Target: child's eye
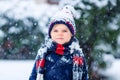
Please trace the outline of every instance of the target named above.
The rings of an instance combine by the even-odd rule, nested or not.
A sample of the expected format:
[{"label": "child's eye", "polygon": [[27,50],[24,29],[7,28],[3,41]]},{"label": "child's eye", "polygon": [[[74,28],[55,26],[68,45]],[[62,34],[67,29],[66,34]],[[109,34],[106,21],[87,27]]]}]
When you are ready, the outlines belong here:
[{"label": "child's eye", "polygon": [[54,30],[54,32],[58,32],[58,30]]},{"label": "child's eye", "polygon": [[63,30],[63,32],[67,32],[67,30]]}]

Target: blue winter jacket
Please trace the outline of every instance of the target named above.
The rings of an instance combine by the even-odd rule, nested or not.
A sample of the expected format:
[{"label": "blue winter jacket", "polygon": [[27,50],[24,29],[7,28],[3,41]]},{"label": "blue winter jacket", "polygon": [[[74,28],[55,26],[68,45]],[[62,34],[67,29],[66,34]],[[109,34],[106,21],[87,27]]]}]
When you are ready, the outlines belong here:
[{"label": "blue winter jacket", "polygon": [[[71,53],[69,51],[65,51],[64,54],[65,55],[60,55],[56,54],[54,50],[51,50],[47,52],[48,54],[46,56],[45,60],[45,64],[44,71],[41,73],[44,74],[44,80],[73,80],[73,54],[69,54]],[[29,80],[36,80],[37,75],[36,62],[35,62],[32,72],[30,76]],[[82,80],[88,80],[87,77],[87,73],[86,64],[84,60],[84,64],[82,68],[83,73],[82,76]]]}]

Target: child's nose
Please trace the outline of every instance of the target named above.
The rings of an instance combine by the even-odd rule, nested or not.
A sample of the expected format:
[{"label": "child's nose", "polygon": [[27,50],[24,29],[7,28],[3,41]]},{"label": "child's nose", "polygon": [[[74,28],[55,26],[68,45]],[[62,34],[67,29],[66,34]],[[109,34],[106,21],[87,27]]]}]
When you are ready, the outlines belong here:
[{"label": "child's nose", "polygon": [[60,36],[64,35],[63,34],[61,31],[57,34]]}]

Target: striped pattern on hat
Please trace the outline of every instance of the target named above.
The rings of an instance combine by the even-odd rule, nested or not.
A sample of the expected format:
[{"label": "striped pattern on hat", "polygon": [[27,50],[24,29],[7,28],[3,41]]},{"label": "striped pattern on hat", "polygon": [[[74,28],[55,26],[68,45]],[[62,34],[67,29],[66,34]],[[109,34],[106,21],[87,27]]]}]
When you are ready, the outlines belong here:
[{"label": "striped pattern on hat", "polygon": [[55,24],[65,24],[68,28],[72,34],[74,36],[76,32],[76,30],[74,18],[73,12],[71,12],[75,9],[71,6],[69,5],[65,5],[67,6],[63,7],[63,9],[59,11],[51,18],[49,26],[49,32],[48,30],[49,38],[50,36],[51,38],[50,33],[52,29]]}]

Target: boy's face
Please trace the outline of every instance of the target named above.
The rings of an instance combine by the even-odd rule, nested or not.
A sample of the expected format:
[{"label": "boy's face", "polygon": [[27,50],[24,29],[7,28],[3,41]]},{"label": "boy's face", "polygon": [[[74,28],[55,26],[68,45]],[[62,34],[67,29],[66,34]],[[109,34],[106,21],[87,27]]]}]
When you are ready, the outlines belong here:
[{"label": "boy's face", "polygon": [[53,29],[51,31],[50,36],[51,34],[51,39],[56,42],[60,44],[64,44],[70,41],[70,40],[72,36],[71,32],[70,31],[66,25],[62,24],[57,24],[55,25],[54,25]]}]

